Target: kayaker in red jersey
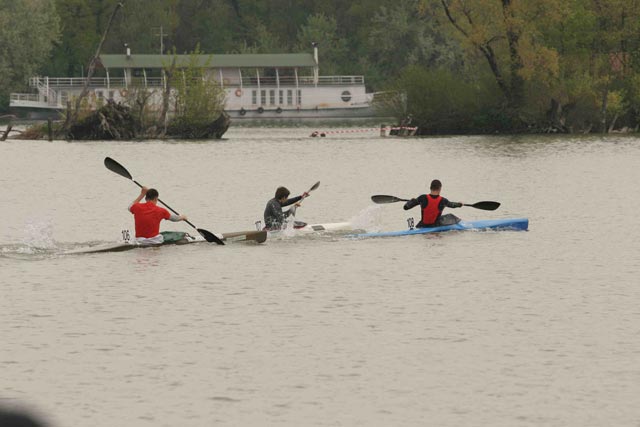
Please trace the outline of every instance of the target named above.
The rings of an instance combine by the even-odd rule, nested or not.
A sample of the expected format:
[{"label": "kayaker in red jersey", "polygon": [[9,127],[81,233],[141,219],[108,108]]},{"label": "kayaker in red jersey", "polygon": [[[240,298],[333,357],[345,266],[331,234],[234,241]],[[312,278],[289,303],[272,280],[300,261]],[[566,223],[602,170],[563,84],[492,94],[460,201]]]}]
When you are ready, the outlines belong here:
[{"label": "kayaker in red jersey", "polygon": [[[160,223],[163,219],[175,222],[187,220],[186,215],[177,215],[170,213],[167,209],[157,206],[159,195],[158,191],[152,188],[142,187],[139,196],[133,201],[129,207],[129,211],[134,215],[135,225],[135,234],[137,243],[151,245],[163,243],[164,239],[160,232]],[[139,203],[144,197],[146,201],[145,203]]]},{"label": "kayaker in red jersey", "polygon": [[452,214],[441,215],[445,207],[452,208],[458,208],[463,206],[463,203],[455,202],[451,202],[440,195],[442,185],[441,181],[434,179],[430,185],[430,194],[424,194],[412,199],[405,203],[404,210],[408,210],[420,204],[422,217],[416,226],[417,228],[434,227],[448,225],[452,225],[460,222],[460,218]]}]

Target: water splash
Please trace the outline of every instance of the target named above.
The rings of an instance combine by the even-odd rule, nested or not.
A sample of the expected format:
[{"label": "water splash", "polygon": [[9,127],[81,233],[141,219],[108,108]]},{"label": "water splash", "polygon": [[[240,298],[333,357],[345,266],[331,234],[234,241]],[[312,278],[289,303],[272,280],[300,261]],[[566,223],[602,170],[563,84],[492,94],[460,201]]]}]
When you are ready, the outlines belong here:
[{"label": "water splash", "polygon": [[0,245],[0,257],[26,259],[38,259],[51,255],[58,249],[53,237],[53,227],[50,220],[40,220],[28,220],[24,229],[22,241],[14,244]]},{"label": "water splash", "polygon": [[56,245],[53,239],[53,226],[50,219],[45,220],[40,219],[36,220],[29,220],[25,225],[24,236],[21,242],[25,245],[36,250],[49,249],[55,249]]},{"label": "water splash", "polygon": [[381,227],[380,225],[382,217],[382,206],[376,205],[370,205],[363,209],[350,219],[351,224],[353,225],[355,229],[361,229],[367,232],[376,232],[380,231]]}]

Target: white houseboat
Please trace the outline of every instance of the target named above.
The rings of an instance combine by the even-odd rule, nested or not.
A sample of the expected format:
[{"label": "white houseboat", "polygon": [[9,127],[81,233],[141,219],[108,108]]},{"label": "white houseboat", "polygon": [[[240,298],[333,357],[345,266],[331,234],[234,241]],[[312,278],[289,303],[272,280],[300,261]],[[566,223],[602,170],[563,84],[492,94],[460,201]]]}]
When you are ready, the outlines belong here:
[{"label": "white houseboat", "polygon": [[[366,93],[364,76],[319,76],[318,51],[315,46],[313,53],[279,54],[224,54],[198,55],[198,63],[207,70],[207,75],[217,81],[226,93],[225,111],[234,119],[273,119],[375,117],[376,112],[372,105],[373,93]],[[88,99],[94,106],[109,98],[116,102],[123,101],[130,89],[144,89],[155,93],[152,102],[160,102],[162,89],[166,85],[165,70],[171,65],[174,55],[132,54],[128,48],[125,55],[105,54],[100,56],[98,66],[103,77],[92,77],[89,83],[90,95]],[[9,105],[16,109],[29,109],[32,116],[64,110],[68,100],[80,94],[87,78],[32,77],[29,82],[32,93],[12,93]],[[177,68],[190,62],[191,55],[176,55]]]}]

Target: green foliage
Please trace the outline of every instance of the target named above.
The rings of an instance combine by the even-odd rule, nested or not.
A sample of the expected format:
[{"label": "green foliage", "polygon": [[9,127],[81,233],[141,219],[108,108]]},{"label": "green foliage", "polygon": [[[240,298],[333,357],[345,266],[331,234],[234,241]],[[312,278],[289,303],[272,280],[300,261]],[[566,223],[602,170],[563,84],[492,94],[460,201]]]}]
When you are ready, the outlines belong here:
[{"label": "green foliage", "polygon": [[[403,107],[422,120],[429,131],[439,132],[448,129],[485,131],[494,130],[554,127],[561,130],[579,131],[638,126],[640,115],[640,0],[349,0],[219,0],[124,0],[124,7],[118,14],[103,49],[103,53],[122,53],[127,42],[134,54],[160,52],[160,26],[164,33],[164,52],[189,52],[198,44],[205,53],[251,53],[311,52],[311,42],[318,42],[321,74],[365,74],[369,90],[397,90],[400,85],[408,98]],[[7,93],[23,89],[28,78],[34,75],[80,77],[92,56],[117,0],[0,0],[0,109],[7,105]],[[211,87],[188,86],[183,93],[195,100],[177,99],[178,119],[202,121],[217,113],[221,94]],[[188,80],[199,80],[192,71]],[[140,117],[149,114],[141,108]],[[211,106],[204,100],[211,95]]]},{"label": "green foliage", "polygon": [[25,88],[28,79],[37,73],[38,69],[48,60],[53,44],[59,39],[59,28],[55,5],[53,0],[0,0],[0,112],[8,106],[8,96],[11,91]]},{"label": "green foliage", "polygon": [[188,64],[182,68],[172,70],[168,70],[171,76],[171,86],[175,88],[174,103],[173,126],[184,128],[191,127],[195,128],[208,126],[219,117],[223,110],[225,93],[216,80],[211,76],[207,75],[206,69],[199,66],[198,56],[202,54],[198,45],[190,55]]},{"label": "green foliage", "polygon": [[501,98],[495,85],[490,78],[484,78],[477,82],[469,82],[443,69],[428,70],[417,66],[409,66],[400,76],[397,90],[406,95],[407,111],[413,118],[412,124],[419,126],[422,133],[467,133],[476,131],[487,132],[502,130],[510,124],[509,119],[500,110]]},{"label": "green foliage", "polygon": [[409,65],[420,65],[430,68],[439,68],[460,71],[463,65],[463,53],[461,47],[455,38],[448,37],[438,29],[438,24],[433,18],[433,10],[420,13],[418,0],[402,0],[392,6],[382,6],[376,10],[371,20],[370,28],[366,41],[368,55],[367,60],[369,71],[372,75],[368,82],[374,87],[384,87],[389,78],[398,76],[401,71]]},{"label": "green foliage", "polygon": [[347,61],[347,47],[346,40],[338,35],[336,20],[323,14],[317,14],[309,17],[305,25],[302,26],[297,37],[298,40],[297,51],[307,51],[311,49],[312,42],[318,43],[320,54],[319,62],[325,74],[335,74],[339,72],[342,64]]}]

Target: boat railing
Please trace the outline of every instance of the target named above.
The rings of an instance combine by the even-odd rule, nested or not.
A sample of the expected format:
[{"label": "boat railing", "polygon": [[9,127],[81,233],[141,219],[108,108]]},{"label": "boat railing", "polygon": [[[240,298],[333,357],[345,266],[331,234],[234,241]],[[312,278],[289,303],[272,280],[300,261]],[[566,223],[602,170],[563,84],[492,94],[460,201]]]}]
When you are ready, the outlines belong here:
[{"label": "boat railing", "polygon": [[[242,85],[248,87],[267,86],[271,87],[278,86],[339,86],[364,85],[364,76],[320,76],[316,79],[312,76],[281,76],[278,78],[274,76],[260,76],[259,79],[256,77],[243,77]],[[132,77],[128,79],[121,77],[92,77],[89,81],[89,87],[108,87],[125,88],[130,86],[145,87],[164,87],[165,81],[163,77]],[[48,87],[51,88],[76,88],[83,87],[87,81],[87,78],[81,77],[32,77],[29,81],[30,86],[36,88]]]},{"label": "boat railing", "polygon": [[278,85],[282,86],[343,86],[364,85],[364,76],[318,76],[317,83],[313,76],[298,76],[296,80],[296,76],[280,76],[279,78],[270,76],[266,77],[262,76],[258,79],[257,77],[243,77],[242,85],[246,87],[268,86],[273,87]]},{"label": "boat railing", "polygon": [[364,76],[318,76],[318,85],[359,85],[364,84]]},{"label": "boat railing", "polygon": [[25,93],[11,93],[10,96],[10,101],[22,101],[35,102],[39,102],[40,98],[39,94]]},{"label": "boat railing", "polygon": [[[40,86],[47,85],[55,87],[83,87],[87,79],[81,77],[79,78],[75,77],[71,78],[63,77],[32,77],[29,81],[29,85],[36,88]],[[106,86],[106,78],[99,77],[95,77],[90,79],[90,86]]]}]

